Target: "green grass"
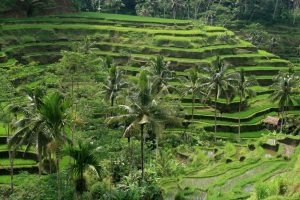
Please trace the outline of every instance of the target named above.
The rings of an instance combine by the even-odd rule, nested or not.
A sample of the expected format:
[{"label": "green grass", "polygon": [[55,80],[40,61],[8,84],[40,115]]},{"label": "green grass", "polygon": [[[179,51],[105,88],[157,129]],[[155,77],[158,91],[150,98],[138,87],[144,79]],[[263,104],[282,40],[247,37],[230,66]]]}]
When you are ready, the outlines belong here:
[{"label": "green grass", "polygon": [[2,123],[0,123],[0,137],[2,135],[6,135],[6,129]]},{"label": "green grass", "polygon": [[153,34],[160,34],[181,35],[205,35],[205,32],[198,30],[195,29],[191,30],[163,30],[165,29],[158,30],[143,28],[122,27],[110,26],[89,25],[81,24],[50,24],[52,23],[46,24],[27,24],[9,25],[5,25],[3,26],[3,30],[16,30],[37,29],[60,29],[62,30],[67,29],[74,30],[78,29],[95,30],[101,30],[106,32],[110,31],[127,32],[135,32]]},{"label": "green grass", "polygon": [[191,21],[185,20],[180,20],[157,18],[150,17],[134,16],[130,15],[114,14],[104,13],[86,12],[80,12],[82,13],[72,14],[57,15],[55,16],[80,17],[99,18],[104,18],[110,20],[128,21],[139,22],[143,22],[162,23],[172,23],[170,24],[177,23],[177,24],[184,23],[191,23]]},{"label": "green grass", "polygon": [[[247,132],[242,132],[241,135],[242,138],[258,138],[265,134],[267,134],[270,132],[267,130],[263,130],[259,131]],[[235,138],[237,136],[236,133],[226,132],[219,132],[218,130],[217,135],[218,137],[225,138],[231,138],[234,133]]]},{"label": "green grass", "polygon": [[[24,159],[14,159],[14,165],[22,166],[35,165],[36,165],[36,161],[32,160]],[[1,165],[0,163],[0,168],[10,166],[10,162],[9,159],[2,159],[1,157],[0,161]]]}]

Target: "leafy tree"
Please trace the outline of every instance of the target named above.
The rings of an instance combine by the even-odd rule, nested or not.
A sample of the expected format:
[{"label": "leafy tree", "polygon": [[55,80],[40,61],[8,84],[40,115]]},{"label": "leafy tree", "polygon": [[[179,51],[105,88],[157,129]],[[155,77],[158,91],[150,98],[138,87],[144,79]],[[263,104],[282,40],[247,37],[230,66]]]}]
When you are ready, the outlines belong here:
[{"label": "leafy tree", "polygon": [[185,1],[181,0],[171,0],[170,3],[171,3],[172,15],[175,20],[177,16],[180,11],[183,10],[186,5],[185,6]]},{"label": "leafy tree", "polygon": [[279,110],[281,114],[281,123],[280,132],[282,132],[284,123],[285,120],[286,122],[285,112],[285,108],[288,106],[294,105],[294,101],[295,101],[294,95],[299,91],[296,90],[299,85],[299,78],[293,74],[287,73],[280,73],[274,80],[274,84],[270,87],[275,91],[270,95],[270,99],[274,102],[278,103]]},{"label": "leafy tree", "polygon": [[104,6],[103,4],[104,9],[109,10],[107,11],[112,11],[116,13],[118,13],[118,12],[121,8],[125,6],[125,5],[122,0],[104,0]]},{"label": "leafy tree", "polygon": [[237,92],[240,100],[239,103],[239,112],[238,125],[239,123],[238,134],[239,136],[238,141],[240,142],[241,138],[240,134],[241,132],[241,122],[240,118],[241,107],[244,99],[245,101],[247,97],[250,98],[256,96],[256,93],[251,87],[258,85],[258,83],[255,78],[256,77],[246,77],[245,74],[244,69],[240,69],[242,70],[239,73],[239,75],[237,85]]},{"label": "leafy tree", "polygon": [[89,143],[84,143],[80,141],[79,140],[78,145],[79,146],[74,147],[74,146],[69,148],[69,153],[68,155],[74,159],[74,163],[72,163],[70,167],[75,176],[77,177],[75,183],[76,181],[76,190],[82,200],[82,196],[83,192],[87,190],[86,180],[84,177],[84,172],[89,169],[90,169],[97,173],[98,174],[100,174],[100,170],[98,161],[96,156],[94,150],[93,146]]},{"label": "leafy tree", "polygon": [[[74,134],[76,125],[75,122],[79,119],[78,114],[78,99],[80,86],[80,81],[87,79],[90,79],[89,72],[96,72],[98,67],[102,61],[94,53],[93,48],[94,42],[92,42],[88,36],[82,42],[74,43],[72,47],[71,51],[62,51],[62,57],[59,64],[62,65],[63,73],[67,73],[67,76],[64,77],[63,83],[68,82],[68,78],[71,77],[71,91],[72,107],[73,125],[71,130],[72,132],[72,141],[74,141]],[[77,88],[75,91],[75,84]],[[72,76],[68,76],[69,74]]]},{"label": "leafy tree", "polygon": [[207,97],[212,97],[214,98],[215,120],[215,136],[216,138],[217,128],[217,101],[221,96],[223,94],[228,102],[230,101],[235,90],[235,86],[237,82],[238,78],[238,77],[237,73],[227,73],[226,70],[227,68],[223,64],[219,57],[217,57],[217,59],[214,65],[213,66],[204,68],[204,73],[206,74],[203,78],[203,83],[204,81],[203,87],[206,88],[206,93]]}]

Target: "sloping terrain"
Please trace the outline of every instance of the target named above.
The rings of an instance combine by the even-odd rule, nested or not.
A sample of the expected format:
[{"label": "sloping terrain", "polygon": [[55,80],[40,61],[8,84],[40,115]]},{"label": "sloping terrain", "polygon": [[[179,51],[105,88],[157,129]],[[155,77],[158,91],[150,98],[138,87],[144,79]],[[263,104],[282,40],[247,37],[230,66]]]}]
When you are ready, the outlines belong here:
[{"label": "sloping terrain", "polygon": [[[200,25],[190,21],[138,17],[107,14],[82,13],[58,16],[20,19],[1,19],[0,40],[1,49],[0,56],[0,72],[6,74],[14,86],[20,89],[26,86],[31,87],[41,84],[50,87],[59,87],[58,77],[52,73],[52,64],[58,61],[61,57],[61,50],[69,50],[74,42],[83,40],[87,35],[93,40],[97,55],[113,57],[117,64],[127,70],[128,79],[134,80],[139,68],[146,64],[149,59],[162,54],[179,77],[187,74],[185,70],[194,67],[210,67],[219,55],[221,60],[228,67],[228,72],[244,68],[247,75],[255,75],[260,85],[254,87],[258,95],[248,101],[249,106],[245,107],[241,113],[242,130],[242,138],[256,138],[267,132],[264,128],[262,121],[267,115],[277,115],[278,107],[267,98],[272,91],[269,87],[272,83],[272,78],[280,71],[289,69],[291,63],[265,51],[258,50],[255,46],[236,37],[232,32],[221,27],[212,27]],[[219,137],[228,137],[233,133],[237,133],[238,116],[237,109],[239,99],[235,98],[231,103],[227,103],[225,99],[218,99],[217,106],[219,110],[217,120]],[[203,128],[207,130],[213,130],[214,122],[213,100],[206,104],[197,99],[196,108],[193,124],[198,128]],[[0,130],[0,172],[2,176],[9,173],[9,166],[8,155],[6,144],[7,136],[2,124]],[[21,151],[15,165],[22,170],[37,171],[36,159],[33,153],[23,155]],[[170,100],[180,100],[183,111],[187,119],[191,119],[191,96],[180,97],[174,94],[169,94]],[[166,131],[182,131],[179,129],[170,129]],[[172,82],[173,85],[179,85],[179,82]],[[30,64],[25,66],[19,64]],[[185,184],[185,180],[180,184]],[[227,189],[231,187],[225,185]]]}]

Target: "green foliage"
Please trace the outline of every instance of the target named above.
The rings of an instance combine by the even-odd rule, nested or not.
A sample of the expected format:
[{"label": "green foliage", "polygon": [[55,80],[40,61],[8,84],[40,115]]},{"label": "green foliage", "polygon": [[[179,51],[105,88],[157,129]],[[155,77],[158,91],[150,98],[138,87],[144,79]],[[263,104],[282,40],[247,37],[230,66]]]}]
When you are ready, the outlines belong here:
[{"label": "green foliage", "polygon": [[[23,173],[23,174],[17,176],[16,179],[18,179],[23,180],[19,182],[22,184],[18,186],[15,190],[13,194],[9,196],[9,199],[14,200],[35,199],[39,200],[46,199],[53,200],[57,198],[57,193],[56,176],[54,175],[47,175],[40,177],[36,175],[28,175],[27,173]],[[74,190],[71,183],[70,185],[69,183],[64,181],[61,185],[59,190],[63,191],[62,196],[63,199],[73,199],[74,197]],[[67,176],[69,175],[63,172],[59,175],[66,180],[67,180]]]},{"label": "green foliage", "polygon": [[169,149],[168,151],[164,150],[160,150],[158,155],[155,161],[157,175],[160,176],[170,177],[179,174],[182,170],[182,169],[179,162],[175,159],[173,154]]},{"label": "green foliage", "polygon": [[111,186],[107,181],[103,182],[98,182],[93,185],[90,190],[90,192],[93,200],[94,199],[102,200],[105,194],[110,190]]},{"label": "green foliage", "polygon": [[255,185],[255,189],[256,199],[259,200],[266,199],[268,197],[275,195],[277,195],[279,191],[277,190],[279,189],[276,183],[268,184],[263,183],[261,182],[262,183],[258,183]]},{"label": "green foliage", "polygon": [[235,145],[229,142],[226,142],[225,146],[224,147],[224,151],[226,156],[229,157],[233,157],[236,153],[236,147],[234,146]]},{"label": "green foliage", "polygon": [[197,167],[205,165],[208,163],[208,159],[206,155],[204,154],[203,150],[202,150],[199,148],[195,148],[195,152],[192,157],[192,166]]}]

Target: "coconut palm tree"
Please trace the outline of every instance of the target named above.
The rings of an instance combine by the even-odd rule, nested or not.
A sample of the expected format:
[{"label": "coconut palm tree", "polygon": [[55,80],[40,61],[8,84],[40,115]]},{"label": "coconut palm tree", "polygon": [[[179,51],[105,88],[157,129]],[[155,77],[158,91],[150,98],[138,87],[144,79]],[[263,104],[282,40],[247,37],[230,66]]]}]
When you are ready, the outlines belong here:
[{"label": "coconut palm tree", "polygon": [[107,83],[103,85],[104,89],[105,99],[110,102],[110,106],[113,107],[114,105],[114,101],[116,98],[119,92],[123,89],[128,85],[125,81],[123,75],[124,77],[123,71],[116,66],[114,65],[110,65],[112,66],[108,69],[109,71],[108,77],[107,79]]},{"label": "coconut palm tree", "polygon": [[149,65],[147,69],[148,69],[151,75],[152,83],[152,87],[153,93],[158,93],[162,92],[169,93],[171,88],[174,90],[175,88],[170,86],[168,82],[169,81],[173,79],[173,73],[169,68],[169,62],[164,61],[164,57],[159,55],[155,58],[151,58]]},{"label": "coconut palm tree", "polygon": [[122,105],[118,106],[124,111],[121,115],[111,117],[107,119],[107,124],[112,124],[116,122],[128,122],[128,126],[126,128],[124,132],[124,137],[129,137],[132,132],[140,131],[141,155],[141,181],[144,182],[144,149],[145,137],[144,132],[146,128],[156,133],[160,129],[163,122],[169,115],[165,112],[169,109],[164,109],[160,106],[160,102],[161,98],[157,95],[152,93],[152,86],[150,82],[146,71],[144,70],[140,73],[137,87],[133,90],[129,96],[127,105]]},{"label": "coconut palm tree", "polygon": [[82,195],[85,190],[87,189],[86,180],[84,176],[84,172],[89,169],[93,170],[95,172],[99,175],[100,168],[99,167],[99,163],[95,154],[93,146],[89,143],[82,143],[80,140],[75,148],[74,146],[70,147],[68,151],[68,155],[73,158],[74,162],[70,167],[72,172],[73,172],[76,177],[75,184],[76,182],[76,191],[82,199]]},{"label": "coconut palm tree", "polygon": [[297,93],[296,89],[299,85],[299,77],[295,76],[294,74],[286,73],[280,73],[274,80],[274,84],[270,87],[275,91],[270,95],[270,99],[274,102],[278,103],[279,112],[281,113],[281,123],[280,132],[282,132],[285,119],[285,108],[288,106],[294,105],[295,98],[295,94]]},{"label": "coconut palm tree", "polygon": [[254,76],[249,77],[245,77],[245,74],[244,69],[240,69],[242,70],[239,73],[239,75],[237,85],[237,93],[239,97],[240,101],[239,102],[239,107],[238,128],[238,142],[242,141],[241,140],[241,134],[240,136],[241,130],[241,121],[240,116],[241,108],[243,101],[244,100],[248,97],[249,98],[255,97],[256,96],[256,92],[252,89],[252,87],[258,85],[258,83]]},{"label": "coconut palm tree", "polygon": [[67,99],[61,94],[57,92],[54,92],[44,97],[41,105],[38,110],[40,114],[48,129],[51,136],[55,142],[56,165],[57,173],[58,200],[61,198],[60,189],[59,165],[61,154],[61,149],[64,143],[67,141],[71,143],[70,139],[66,136],[66,127],[70,121],[69,114],[68,110],[69,110],[71,106],[71,102]]},{"label": "coconut palm tree", "polygon": [[194,110],[195,106],[196,96],[202,96],[206,95],[204,93],[203,82],[202,82],[203,80],[198,71],[196,68],[191,69],[193,70],[188,70],[188,74],[189,73],[187,77],[181,77],[180,79],[182,83],[182,85],[180,86],[183,91],[184,96],[191,94],[192,96],[192,115],[191,119],[193,122],[194,116]]},{"label": "coconut palm tree", "polygon": [[11,112],[14,112],[22,115],[22,118],[13,123],[14,131],[13,136],[9,138],[8,143],[9,148],[15,150],[22,147],[22,145],[26,145],[25,152],[27,152],[31,146],[36,146],[38,159],[39,163],[39,175],[41,175],[42,169],[42,165],[43,149],[45,149],[46,145],[51,141],[51,137],[49,133],[49,129],[47,127],[45,122],[39,112],[39,109],[41,105],[42,91],[38,89],[32,90],[27,89],[26,91],[29,101],[27,105],[23,107],[21,106],[11,106],[10,109]]},{"label": "coconut palm tree", "polygon": [[215,131],[215,136],[216,138],[217,128],[217,100],[222,96],[220,95],[224,95],[228,103],[230,101],[235,90],[235,86],[237,83],[238,78],[238,74],[236,73],[228,73],[226,72],[227,68],[228,67],[224,66],[220,58],[218,56],[217,58],[214,65],[213,66],[204,68],[203,70],[205,74],[203,81],[204,82],[203,87],[206,88],[206,93],[207,97],[213,97],[214,99],[214,110],[215,108],[214,116],[215,126],[214,133]]}]

